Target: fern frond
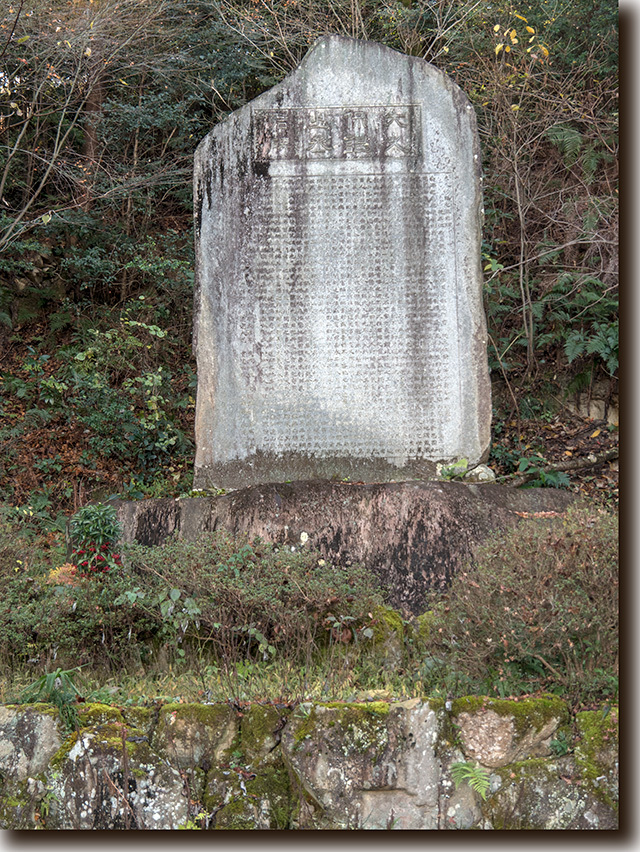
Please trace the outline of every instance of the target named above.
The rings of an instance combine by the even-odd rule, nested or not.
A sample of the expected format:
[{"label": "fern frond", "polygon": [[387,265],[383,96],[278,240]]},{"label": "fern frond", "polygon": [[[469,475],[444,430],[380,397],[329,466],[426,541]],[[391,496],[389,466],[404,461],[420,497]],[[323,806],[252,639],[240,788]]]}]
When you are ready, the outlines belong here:
[{"label": "fern frond", "polygon": [[464,781],[485,800],[490,784],[490,776],[489,771],[478,764],[474,764],[467,762],[456,762],[451,765],[451,775],[456,785],[456,790]]},{"label": "fern frond", "polygon": [[570,363],[574,361],[578,357],[584,353],[586,345],[585,333],[581,330],[576,330],[578,331],[571,332],[566,339],[564,347],[565,353]]},{"label": "fern frond", "polygon": [[569,125],[563,124],[557,124],[547,130],[547,136],[562,154],[567,167],[573,165],[576,161],[582,145],[582,136],[579,131]]}]

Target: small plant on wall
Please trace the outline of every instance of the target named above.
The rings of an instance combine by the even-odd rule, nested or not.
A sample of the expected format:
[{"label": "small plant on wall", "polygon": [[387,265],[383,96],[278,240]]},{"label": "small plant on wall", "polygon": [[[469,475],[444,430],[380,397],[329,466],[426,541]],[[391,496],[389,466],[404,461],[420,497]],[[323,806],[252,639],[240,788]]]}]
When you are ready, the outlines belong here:
[{"label": "small plant on wall", "polygon": [[486,798],[490,783],[490,778],[488,770],[479,765],[468,762],[456,762],[451,765],[451,775],[456,785],[456,790],[462,782],[467,782],[471,789],[480,794],[483,800]]}]

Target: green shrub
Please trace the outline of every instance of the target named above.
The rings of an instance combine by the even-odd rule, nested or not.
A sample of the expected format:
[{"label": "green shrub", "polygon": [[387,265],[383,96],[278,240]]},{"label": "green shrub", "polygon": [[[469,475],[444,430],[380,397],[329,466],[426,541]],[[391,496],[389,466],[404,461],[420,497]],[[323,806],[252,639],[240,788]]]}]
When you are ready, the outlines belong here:
[{"label": "green shrub", "polygon": [[[34,673],[59,666],[87,665],[93,671],[104,670],[121,677],[125,672],[179,661],[197,667],[210,661],[229,670],[250,659],[265,664],[271,659],[309,662],[318,646],[334,645],[339,649],[368,649],[371,618],[383,601],[373,576],[357,566],[342,569],[320,559],[316,552],[293,552],[257,541],[237,540],[224,533],[208,534],[196,543],[172,540],[160,547],[129,546],[122,549],[126,567],[112,564],[110,572],[90,572],[80,565],[75,576],[54,570],[46,563],[26,569],[25,547],[28,543],[17,538],[15,529],[7,524],[4,536],[0,535],[0,554],[7,559],[0,576],[0,662],[16,673],[26,668]],[[75,516],[72,530],[108,543],[117,532],[114,517],[107,506],[86,506]]]},{"label": "green shrub", "polygon": [[0,574],[0,661],[2,669],[40,671],[55,666],[71,667],[79,663],[112,672],[122,672],[151,659],[155,647],[164,641],[166,632],[161,624],[138,609],[123,608],[114,604],[115,599],[130,588],[130,579],[121,569],[82,580],[73,585],[51,581],[40,565],[27,571],[5,571]]},{"label": "green shrub", "polygon": [[72,518],[70,524],[70,531],[76,545],[72,555],[73,561],[83,576],[110,572],[121,567],[121,556],[113,551],[113,547],[121,532],[115,508],[110,505],[100,503],[83,506]]},{"label": "green shrub", "polygon": [[92,543],[98,546],[115,543],[120,534],[120,528],[115,507],[105,504],[99,503],[86,505],[75,513],[70,522],[70,531],[72,536],[79,544]]},{"label": "green shrub", "polygon": [[580,504],[571,508],[564,519],[551,523],[528,519],[506,534],[495,537],[479,551],[476,564],[456,576],[447,594],[434,604],[427,654],[436,679],[445,669],[456,674],[467,688],[473,683],[478,691],[497,692],[501,697],[543,689],[560,693],[577,703],[616,693],[618,668],[618,563],[617,518],[601,509]]},{"label": "green shrub", "polygon": [[373,575],[358,566],[342,568],[325,561],[312,551],[292,551],[286,547],[277,547],[259,540],[236,539],[221,531],[204,536],[196,542],[170,540],[160,547],[129,546],[126,551],[127,569],[138,585],[136,596],[124,595],[121,604],[144,608],[166,623],[171,621],[186,634],[212,650],[218,658],[231,659],[241,652],[262,656],[269,647],[291,658],[302,658],[320,642],[332,637],[338,640],[335,624],[340,623],[340,641],[344,642],[365,635],[371,612],[383,602]]}]

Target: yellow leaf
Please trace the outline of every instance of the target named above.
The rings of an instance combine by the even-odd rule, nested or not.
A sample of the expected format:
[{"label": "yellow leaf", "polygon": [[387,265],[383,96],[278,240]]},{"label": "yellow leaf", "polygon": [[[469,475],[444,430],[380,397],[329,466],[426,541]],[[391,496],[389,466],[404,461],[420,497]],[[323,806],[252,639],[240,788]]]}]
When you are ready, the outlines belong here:
[{"label": "yellow leaf", "polygon": [[513,111],[517,111],[521,108],[517,105],[512,105],[511,108]]},{"label": "yellow leaf", "polygon": [[541,49],[545,57],[547,57],[549,56],[549,52],[545,46],[541,45]]},{"label": "yellow leaf", "polygon": [[596,429],[591,435],[590,437],[593,438],[597,437],[601,432],[601,430],[600,429]]},{"label": "yellow leaf", "polygon": [[510,52],[511,48],[508,44],[505,48],[505,52]]},{"label": "yellow leaf", "polygon": [[526,29],[529,33],[535,33],[535,29],[529,26],[527,26]]},{"label": "yellow leaf", "polygon": [[512,38],[512,43],[514,44],[518,44],[519,42],[520,41],[516,38]]},{"label": "yellow leaf", "polygon": [[500,25],[498,24],[496,24],[493,29],[496,34],[500,29]]},{"label": "yellow leaf", "polygon": [[535,37],[535,35],[531,37],[528,41],[528,43],[530,43],[534,41]]},{"label": "yellow leaf", "polygon": [[128,86],[128,84],[123,79],[119,78],[119,83],[120,81],[123,85]]},{"label": "yellow leaf", "polygon": [[495,47],[495,53],[496,55],[502,50],[504,46],[502,42]]},{"label": "yellow leaf", "polygon": [[516,18],[517,18],[525,22],[526,23],[528,23],[527,19],[524,17],[516,13],[514,13]]},{"label": "yellow leaf", "polygon": [[84,54],[86,57],[90,57],[92,52],[91,49],[87,47],[84,52]]}]

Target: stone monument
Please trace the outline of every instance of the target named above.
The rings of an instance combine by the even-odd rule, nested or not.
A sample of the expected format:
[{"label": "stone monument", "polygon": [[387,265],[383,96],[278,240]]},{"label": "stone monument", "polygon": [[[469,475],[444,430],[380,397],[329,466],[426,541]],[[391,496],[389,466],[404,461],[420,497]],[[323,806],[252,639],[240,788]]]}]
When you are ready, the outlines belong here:
[{"label": "stone monument", "polygon": [[452,79],[424,61],[373,43],[328,35],[317,42],[294,73],[215,127],[197,148],[195,162],[196,285],[194,343],[198,368],[195,487],[238,488],[257,483],[320,478],[383,481],[433,477],[436,463],[466,458],[472,465],[488,455],[491,410],[480,255],[482,212],[480,151],[473,108]]}]

